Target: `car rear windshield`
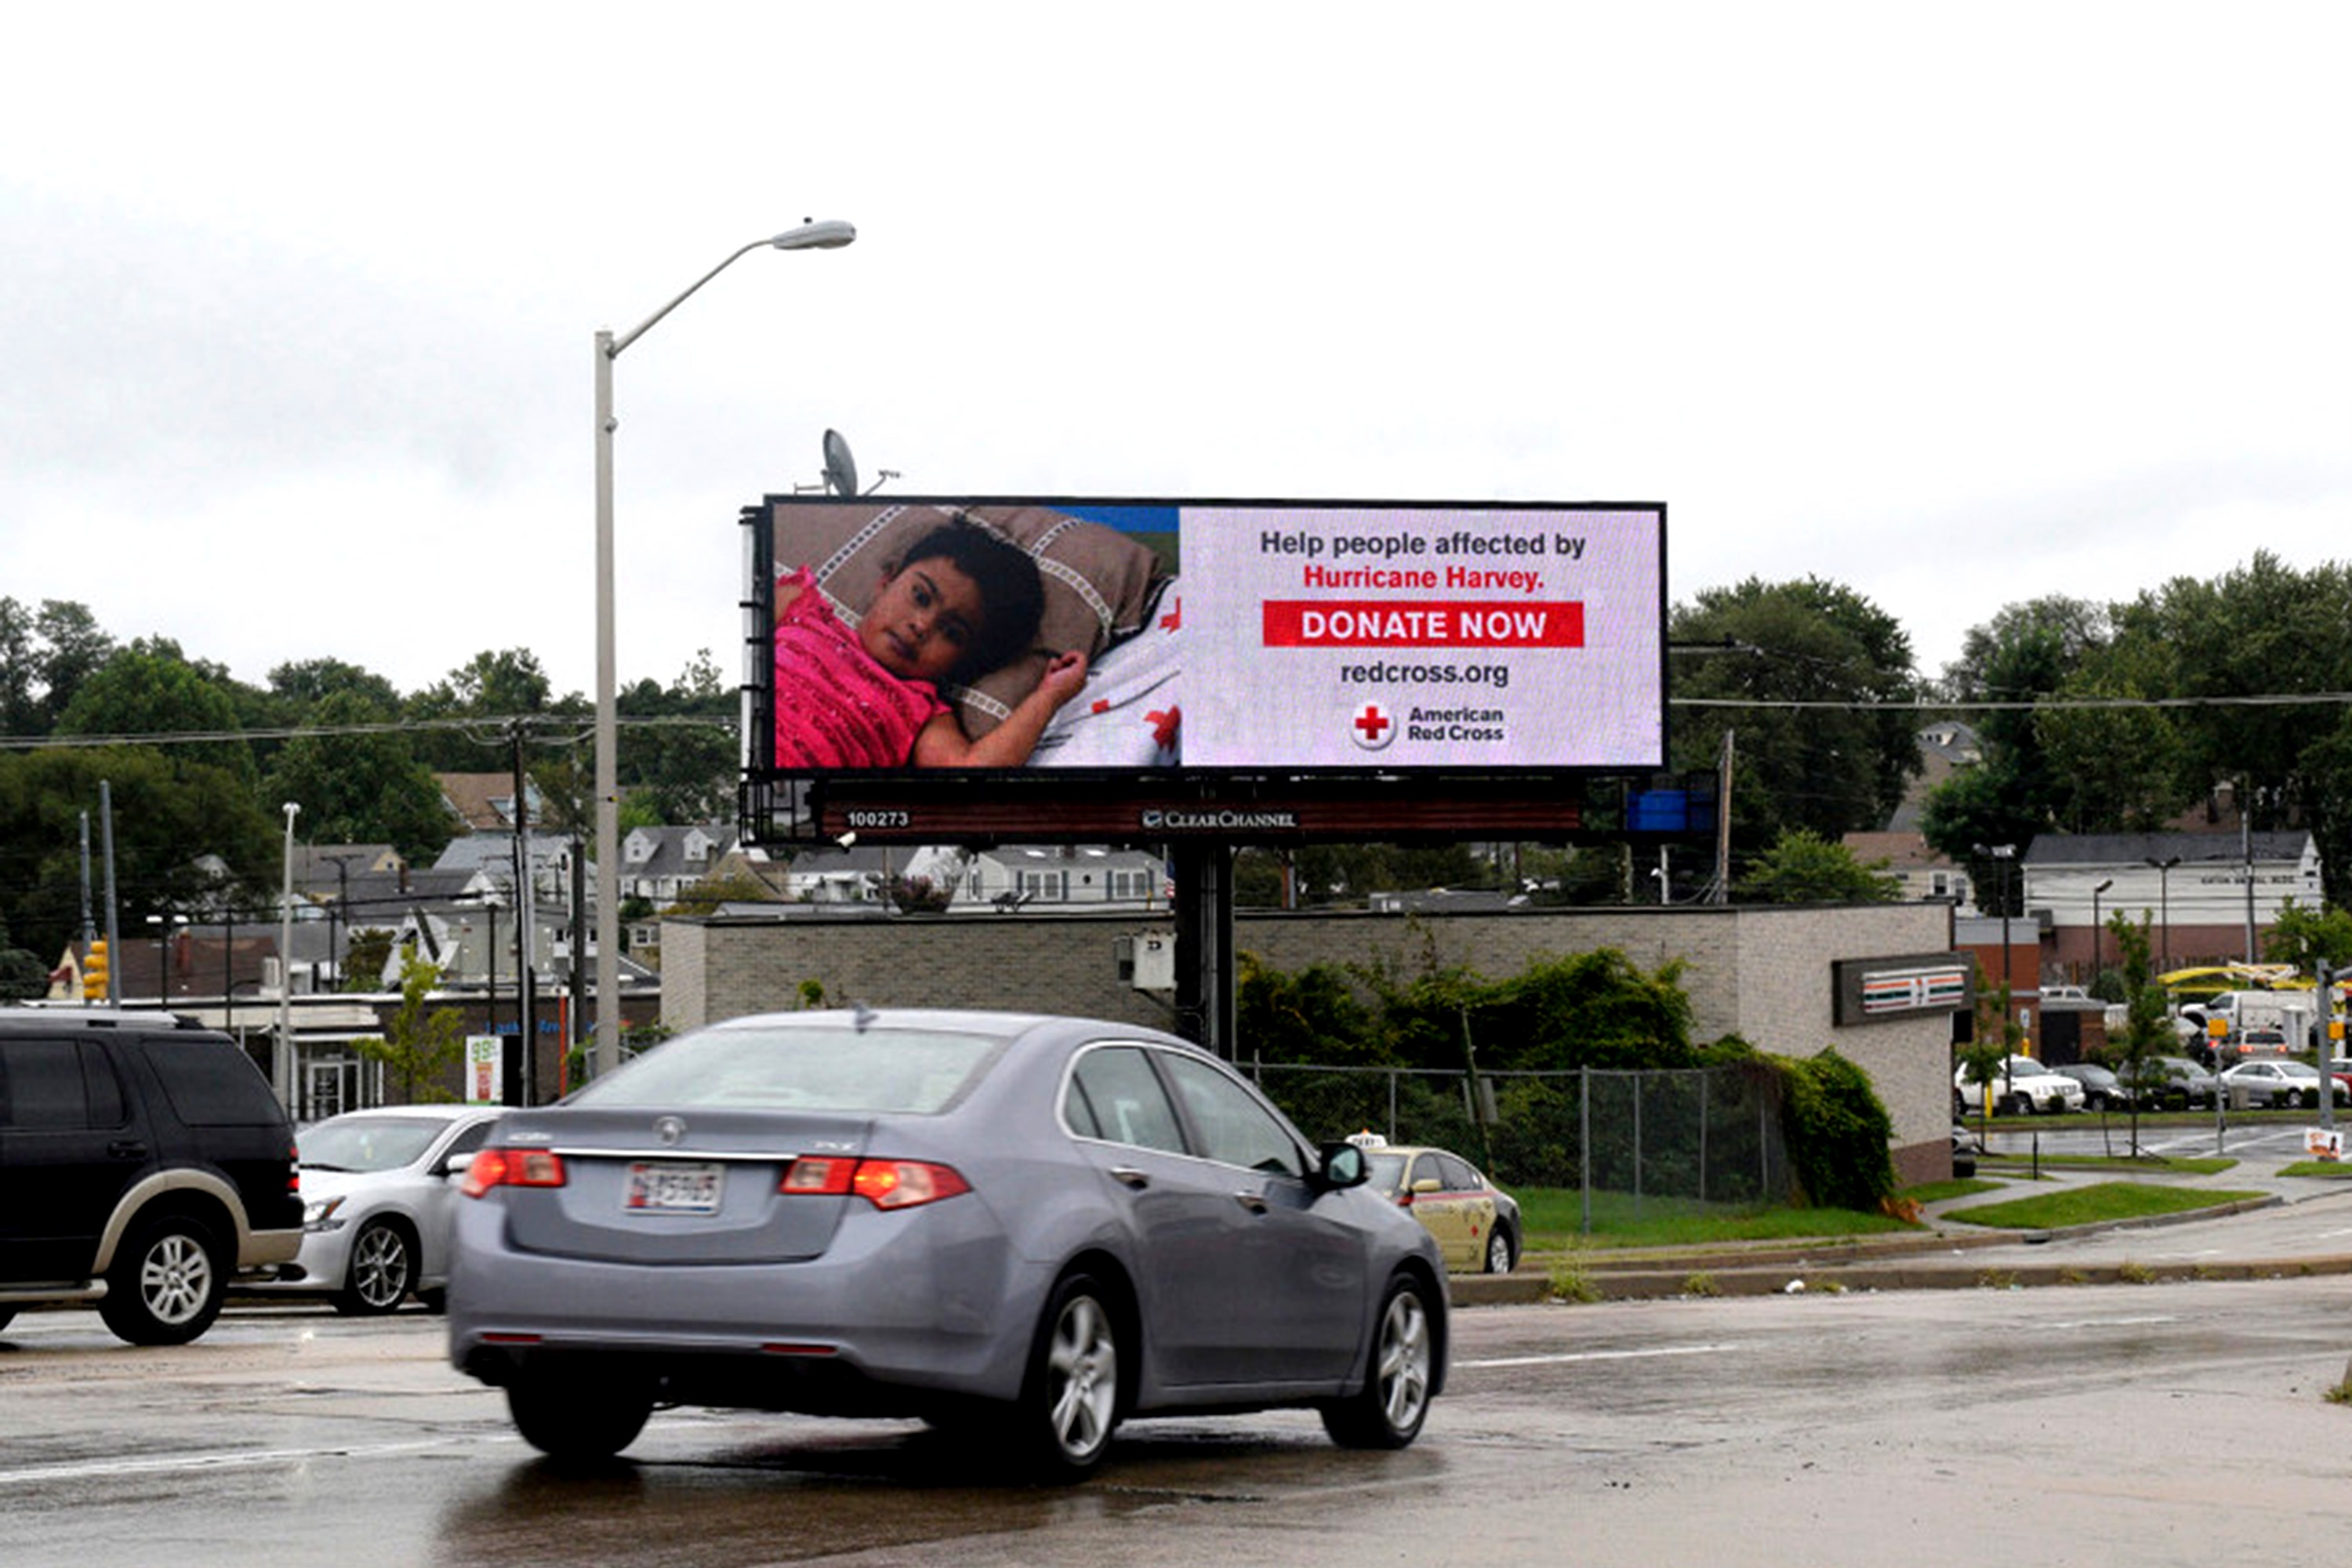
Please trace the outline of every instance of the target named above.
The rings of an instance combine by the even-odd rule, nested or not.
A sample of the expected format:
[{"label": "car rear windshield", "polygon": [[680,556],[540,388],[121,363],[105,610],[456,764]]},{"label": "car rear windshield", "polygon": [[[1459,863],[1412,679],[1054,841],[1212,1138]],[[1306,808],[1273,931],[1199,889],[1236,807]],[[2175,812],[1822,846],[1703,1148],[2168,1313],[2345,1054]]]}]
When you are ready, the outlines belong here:
[{"label": "car rear windshield", "polygon": [[144,1054],[161,1079],[173,1110],[188,1126],[266,1126],[284,1121],[284,1114],[267,1080],[245,1053],[226,1039],[159,1039],[144,1043]]},{"label": "car rear windshield", "polygon": [[621,1070],[583,1088],[570,1102],[605,1108],[704,1107],[933,1115],[950,1104],[1000,1051],[1003,1038],[988,1035],[881,1027],[864,1030],[808,1027],[766,1029],[743,1027],[710,1030],[679,1037],[647,1052]]},{"label": "car rear windshield", "polygon": [[378,1172],[399,1168],[415,1161],[449,1124],[446,1120],[390,1116],[355,1116],[333,1119],[299,1131],[297,1138],[299,1163],[312,1168],[358,1172]]}]

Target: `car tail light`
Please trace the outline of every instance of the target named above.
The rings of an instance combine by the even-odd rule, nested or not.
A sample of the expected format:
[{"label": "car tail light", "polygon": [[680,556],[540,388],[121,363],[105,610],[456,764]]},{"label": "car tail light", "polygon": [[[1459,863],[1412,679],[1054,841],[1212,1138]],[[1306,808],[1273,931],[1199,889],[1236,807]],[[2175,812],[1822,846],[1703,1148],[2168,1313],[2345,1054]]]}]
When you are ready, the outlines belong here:
[{"label": "car tail light", "polygon": [[782,1195],[858,1195],[884,1210],[910,1208],[970,1192],[970,1184],[952,1167],[929,1162],[815,1157],[797,1159],[786,1170],[778,1186]]},{"label": "car tail light", "polygon": [[298,1144],[289,1143],[288,1158],[287,1181],[287,1192],[291,1195],[299,1196],[300,1192],[299,1178],[299,1152]]},{"label": "car tail light", "polygon": [[567,1183],[562,1159],[551,1150],[486,1147],[476,1154],[459,1188],[467,1196],[478,1198],[498,1186],[562,1187]]}]

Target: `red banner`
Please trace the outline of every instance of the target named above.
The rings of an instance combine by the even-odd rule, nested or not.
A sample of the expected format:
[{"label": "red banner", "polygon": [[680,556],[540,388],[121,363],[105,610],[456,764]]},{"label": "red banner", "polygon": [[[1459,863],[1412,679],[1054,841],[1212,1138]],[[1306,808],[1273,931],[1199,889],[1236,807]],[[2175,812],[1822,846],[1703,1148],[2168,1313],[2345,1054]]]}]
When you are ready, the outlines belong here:
[{"label": "red banner", "polygon": [[1263,643],[1270,647],[1581,647],[1584,644],[1581,602],[1502,602],[1290,601],[1270,600],[1263,603]]}]

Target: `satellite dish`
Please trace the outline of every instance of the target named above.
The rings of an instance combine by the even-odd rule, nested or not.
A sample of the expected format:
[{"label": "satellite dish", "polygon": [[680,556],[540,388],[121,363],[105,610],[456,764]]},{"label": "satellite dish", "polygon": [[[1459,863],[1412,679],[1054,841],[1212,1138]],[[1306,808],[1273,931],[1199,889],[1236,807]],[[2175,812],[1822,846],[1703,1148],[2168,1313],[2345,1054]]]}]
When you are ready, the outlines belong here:
[{"label": "satellite dish", "polygon": [[854,498],[858,494],[856,465],[846,440],[837,431],[826,429],[823,440],[824,483],[827,492],[838,497]]}]

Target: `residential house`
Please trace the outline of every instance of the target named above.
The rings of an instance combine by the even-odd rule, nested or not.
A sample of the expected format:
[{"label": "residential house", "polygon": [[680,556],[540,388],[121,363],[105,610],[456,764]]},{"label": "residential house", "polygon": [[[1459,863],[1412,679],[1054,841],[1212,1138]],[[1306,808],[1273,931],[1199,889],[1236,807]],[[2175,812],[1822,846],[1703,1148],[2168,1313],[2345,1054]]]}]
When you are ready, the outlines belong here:
[{"label": "residential house", "polygon": [[2117,959],[2114,940],[2100,929],[2114,914],[2149,921],[2152,955],[2158,971],[2235,961],[2260,962],[2262,938],[2287,898],[2315,910],[2322,902],[2320,863],[2315,841],[2307,830],[2038,836],[2021,857],[2024,910],[2050,933],[2042,961],[2047,973],[2086,984]]},{"label": "residential house", "polygon": [[[472,832],[513,832],[518,821],[512,773],[437,773],[434,776],[448,809]],[[534,828],[544,822],[544,800],[536,784],[527,783],[524,799]]]},{"label": "residential house", "polygon": [[1897,879],[1902,901],[1942,901],[1953,904],[1958,911],[1975,913],[1975,905],[1967,871],[1930,846],[1916,829],[1849,833],[1841,841],[1858,861],[1867,866],[1884,862],[1883,872]]},{"label": "residential house", "polygon": [[719,825],[692,825],[682,826],[642,826],[631,829],[620,841],[621,858],[616,879],[620,896],[625,900],[642,899],[658,908],[675,902],[687,889],[711,877],[722,860],[735,849],[738,837],[733,828]]}]

